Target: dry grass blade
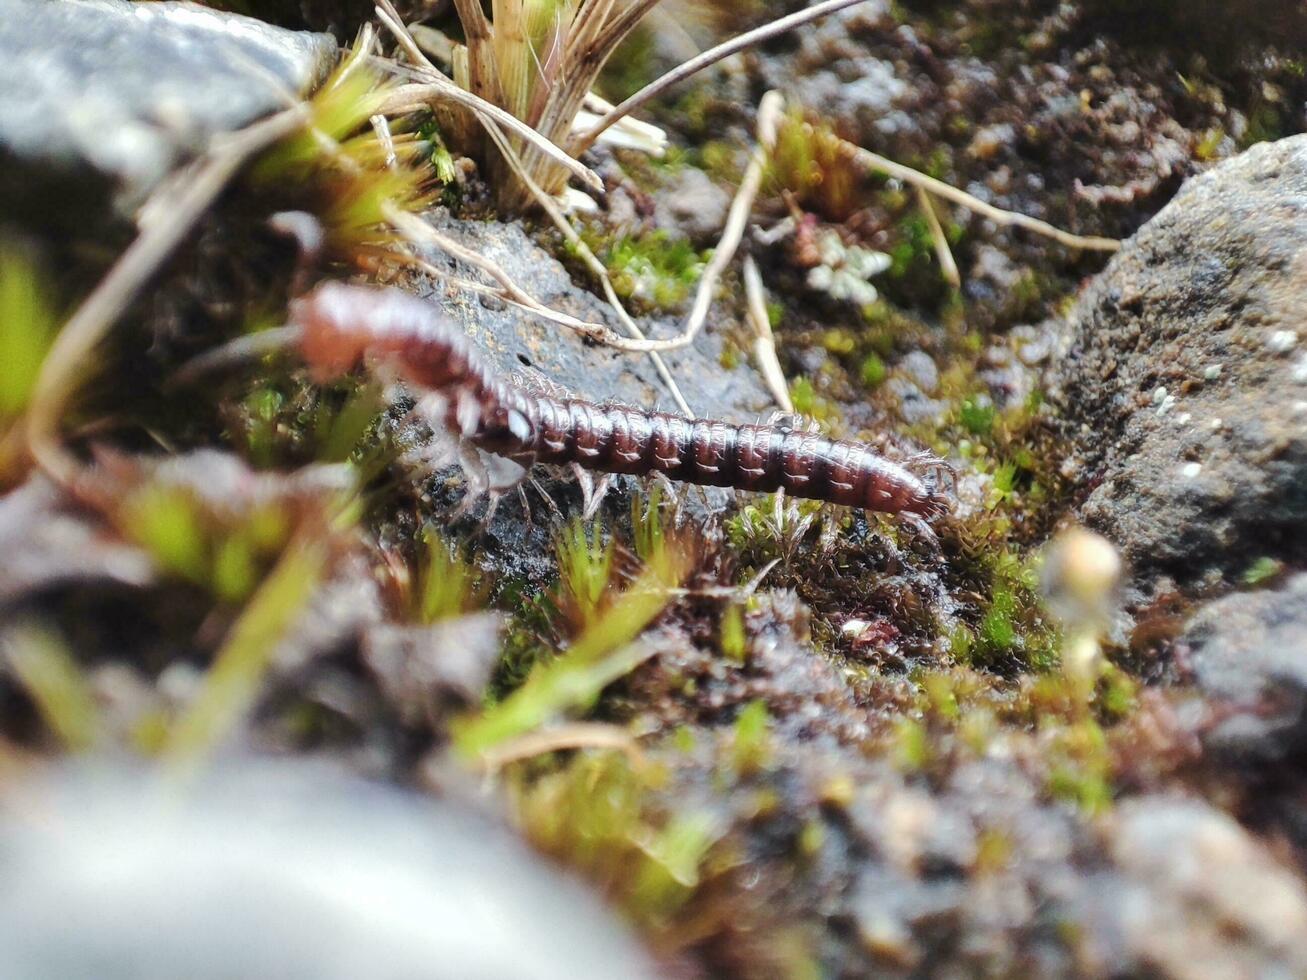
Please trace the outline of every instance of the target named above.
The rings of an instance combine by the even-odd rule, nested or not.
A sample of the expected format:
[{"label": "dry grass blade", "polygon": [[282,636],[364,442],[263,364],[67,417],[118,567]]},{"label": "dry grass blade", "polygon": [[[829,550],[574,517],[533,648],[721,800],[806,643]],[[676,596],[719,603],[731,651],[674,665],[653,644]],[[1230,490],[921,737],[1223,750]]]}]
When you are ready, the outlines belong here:
[{"label": "dry grass blade", "polygon": [[1108,252],[1117,252],[1122,244],[1115,239],[1093,236],[1082,236],[1067,232],[1039,219],[1023,214],[996,207],[944,182],[836,137],[842,151],[857,165],[869,171],[882,173],[950,201],[1005,227],[1019,227],[1056,241],[1070,248]]},{"label": "dry grass blade", "polygon": [[[507,129],[544,157],[564,168],[593,189],[602,191],[604,186],[601,178],[548,138],[509,111],[475,92],[461,88],[441,72],[425,55],[397,16],[387,0],[374,8],[379,19],[414,63],[410,71],[421,82],[396,87],[382,99],[378,111],[386,115],[395,115],[428,108],[435,102],[452,102],[469,109],[486,129],[496,124]],[[374,63],[389,70],[397,66],[383,59],[373,59]]]},{"label": "dry grass blade", "polygon": [[954,288],[960,288],[962,284],[961,276],[949,246],[948,240],[928,193],[919,185],[915,190],[920,208],[925,216],[942,273],[946,281]]},{"label": "dry grass blade", "polygon": [[754,352],[758,368],[774,399],[781,410],[792,415],[795,411],[777,354],[774,335],[766,306],[764,288],[757,265],[752,256],[746,255],[743,262],[743,278],[745,286],[748,316],[755,333]]},{"label": "dry grass blade", "polygon": [[665,362],[656,351],[656,342],[648,340],[640,328],[625,309],[616,293],[606,269],[580,237],[554,202],[523,168],[512,148],[505,142],[499,145],[508,162],[516,167],[519,178],[577,253],[590,271],[600,282],[607,300],[624,327],[633,339],[615,338],[610,345],[630,352],[646,353],[682,413],[688,417],[693,417],[693,413]]},{"label": "dry grass blade", "polygon": [[624,752],[633,765],[638,765],[644,759],[636,739],[628,730],[610,724],[591,722],[573,722],[558,725],[552,728],[523,735],[483,752],[476,761],[489,773],[495,773],[510,764],[553,752],[582,749],[604,749]]},{"label": "dry grass blade", "polygon": [[717,247],[699,282],[691,309],[680,334],[670,339],[630,342],[623,348],[651,353],[683,348],[691,345],[703,326],[720,276],[737,251],[765,173],[768,159],[776,141],[777,126],[784,107],[784,100],[778,91],[765,93],[759,107],[757,129],[759,145],[755,148],[728,213],[727,221]]},{"label": "dry grass blade", "polygon": [[683,63],[649,84],[610,110],[587,132],[573,139],[568,148],[577,156],[593,145],[602,133],[640,106],[669,88],[723,59],[744,49],[826,15],[865,1],[861,0],[825,0],[825,2],[779,19],[729,40]]}]

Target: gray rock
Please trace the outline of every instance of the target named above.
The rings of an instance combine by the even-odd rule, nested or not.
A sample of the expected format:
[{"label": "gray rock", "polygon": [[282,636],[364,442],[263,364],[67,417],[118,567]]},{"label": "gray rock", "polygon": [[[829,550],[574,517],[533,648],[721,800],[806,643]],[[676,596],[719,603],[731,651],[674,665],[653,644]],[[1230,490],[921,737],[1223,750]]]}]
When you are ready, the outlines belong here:
[{"label": "gray rock", "polygon": [[711,180],[702,170],[687,166],[678,171],[667,188],[661,189],[655,195],[655,222],[658,227],[677,230],[693,241],[707,241],[721,234],[731,202],[730,194]]},{"label": "gray rock", "polygon": [[1084,890],[1076,920],[1082,934],[1081,961],[1087,975],[1108,976],[1144,974],[1194,980],[1216,980],[1227,977],[1299,977],[1307,973],[1307,894],[1299,877],[1281,865],[1234,820],[1200,801],[1166,797],[1148,797],[1124,803],[1106,829],[1107,851],[1119,870],[1118,877],[1104,876]]},{"label": "gray rock", "polygon": [[[645,407],[674,411],[675,406],[647,357],[596,346],[573,331],[494,301],[484,301],[469,292],[432,282],[414,286],[420,292],[437,296],[444,309],[463,323],[469,335],[502,371],[539,376],[576,394],[597,401],[612,400]],[[518,223],[455,220],[438,210],[428,219],[444,233],[466,247],[497,262],[518,285],[547,306],[583,320],[604,323],[620,334],[621,328],[605,301],[580,287],[560,262],[529,238]],[[753,369],[747,365],[729,371],[721,366],[722,337],[709,326],[691,347],[665,353],[664,358],[696,416],[751,422],[770,409],[770,400]],[[680,321],[670,317],[641,320],[642,329],[651,337],[671,337],[680,331]],[[431,253],[432,263],[465,278],[480,278],[480,274],[440,254]]]},{"label": "gray rock", "polygon": [[1191,619],[1183,638],[1191,649],[1190,658],[1197,683],[1207,696],[1223,702],[1222,712],[1234,712],[1207,735],[1208,746],[1240,757],[1270,761],[1307,745],[1307,574],[1298,574],[1280,589],[1232,595],[1206,605]]},{"label": "gray rock", "polygon": [[171,170],[204,149],[215,134],[237,129],[286,106],[288,99],[312,89],[333,63],[337,44],[331,36],[283,30],[249,18],[180,2],[132,3],[121,0],[0,0],[0,212],[45,228],[109,216],[128,217]]},{"label": "gray rock", "polygon": [[1083,519],[1117,542],[1143,577],[1162,571],[1191,582],[1209,568],[1242,568],[1255,557],[1291,554],[1307,528],[1307,386],[1297,379],[1307,313],[1307,136],[1259,146],[1195,179],[1129,242],[1083,296],[1069,319],[1069,349],[1058,367],[1061,400],[1078,458],[1078,481],[1093,488],[1080,512]]},{"label": "gray rock", "polygon": [[33,594],[55,587],[75,584],[110,583],[140,587],[153,581],[154,567],[148,555],[140,549],[105,535],[96,522],[71,504],[54,485],[39,477],[0,498],[0,549],[6,557],[0,565],[0,608],[29,599]]},{"label": "gray rock", "polygon": [[591,893],[537,857],[484,813],[341,775],[319,764],[245,764],[220,768],[195,781],[165,780],[149,773],[88,766],[25,785],[9,785],[0,812],[0,931],[5,977],[194,978],[481,978],[646,977],[654,975],[647,957],[629,933]]}]

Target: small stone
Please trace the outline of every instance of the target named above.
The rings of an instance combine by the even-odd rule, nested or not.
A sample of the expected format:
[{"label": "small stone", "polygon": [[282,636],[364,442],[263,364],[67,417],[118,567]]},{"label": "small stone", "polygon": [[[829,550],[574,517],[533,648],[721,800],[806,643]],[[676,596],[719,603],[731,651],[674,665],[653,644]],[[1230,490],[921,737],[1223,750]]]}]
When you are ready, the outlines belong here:
[{"label": "small stone", "polygon": [[1221,375],[1223,370],[1223,365],[1219,363],[1209,364],[1205,369],[1203,374],[1204,379],[1210,381],[1218,379]]},{"label": "small stone", "polygon": [[1298,336],[1295,330],[1277,330],[1272,333],[1267,341],[1267,346],[1273,353],[1282,354],[1291,351],[1298,344]]},{"label": "small stone", "polygon": [[1307,384],[1307,355],[1304,355],[1294,366],[1292,370],[1292,378],[1295,383],[1302,384]]},{"label": "small stone", "polygon": [[1152,398],[1153,405],[1161,406],[1169,396],[1168,389],[1164,386],[1159,386],[1153,391]]},{"label": "small stone", "polygon": [[1190,462],[1181,467],[1181,474],[1183,478],[1190,480],[1196,479],[1202,473],[1202,464],[1195,462]]}]

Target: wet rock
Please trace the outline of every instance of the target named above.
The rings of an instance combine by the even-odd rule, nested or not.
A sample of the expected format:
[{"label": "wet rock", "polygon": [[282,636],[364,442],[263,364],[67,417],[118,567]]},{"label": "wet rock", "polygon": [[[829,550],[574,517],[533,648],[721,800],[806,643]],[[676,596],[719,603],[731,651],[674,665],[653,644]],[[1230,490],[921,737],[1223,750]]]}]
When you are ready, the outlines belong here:
[{"label": "wet rock", "polygon": [[284,31],[253,19],[176,2],[140,4],[116,0],[0,0],[0,212],[42,228],[83,226],[90,221],[127,219],[167,174],[205,148],[214,135],[240,128],[287,106],[287,98],[308,91],[326,72],[335,59],[336,43],[331,36]]},{"label": "wet rock", "polygon": [[1280,589],[1232,595],[1206,605],[1191,620],[1182,639],[1190,648],[1189,660],[1198,685],[1208,697],[1216,700],[1224,717],[1206,737],[1208,747],[1247,760],[1274,761],[1307,747],[1307,574],[1294,576]]},{"label": "wet rock", "polygon": [[1174,201],[1136,235],[1083,296],[1069,319],[1069,349],[1059,364],[1061,399],[1078,457],[1080,484],[1092,489],[1080,512],[1084,520],[1118,543],[1143,579],[1163,571],[1192,582],[1209,568],[1238,569],[1258,557],[1287,555],[1300,545],[1307,530],[1307,387],[1296,380],[1296,360],[1307,300],[1307,136],[1257,147],[1189,183]]},{"label": "wet rock", "polygon": [[459,976],[473,978],[645,977],[654,975],[647,957],[624,928],[585,890],[547,865],[482,813],[355,779],[316,764],[246,764],[225,767],[184,785],[139,772],[84,767],[18,786],[9,783],[0,813],[0,931],[7,977],[17,980],[56,976],[217,978],[235,976],[307,978]]}]

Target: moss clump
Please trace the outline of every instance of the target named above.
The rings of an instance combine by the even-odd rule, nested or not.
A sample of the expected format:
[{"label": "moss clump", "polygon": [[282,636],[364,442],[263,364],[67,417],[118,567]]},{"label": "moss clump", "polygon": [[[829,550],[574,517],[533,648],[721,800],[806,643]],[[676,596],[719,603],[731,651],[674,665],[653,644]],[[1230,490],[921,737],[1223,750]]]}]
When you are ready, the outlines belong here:
[{"label": "moss clump", "polygon": [[685,239],[672,238],[666,231],[661,230],[635,235],[625,235],[613,238],[593,224],[582,231],[582,240],[605,264],[618,295],[653,309],[673,309],[684,303],[701,276],[707,261],[707,254],[697,250]]}]

